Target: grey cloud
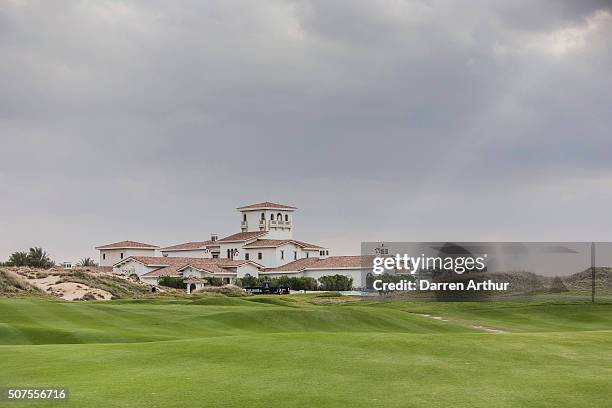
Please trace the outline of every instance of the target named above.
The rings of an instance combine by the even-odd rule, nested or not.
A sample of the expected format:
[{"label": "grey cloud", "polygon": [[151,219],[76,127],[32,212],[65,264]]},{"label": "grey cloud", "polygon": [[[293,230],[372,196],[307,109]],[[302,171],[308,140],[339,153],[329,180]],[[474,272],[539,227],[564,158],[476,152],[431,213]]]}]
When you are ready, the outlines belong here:
[{"label": "grey cloud", "polygon": [[302,238],[332,244],[337,252],[357,252],[360,240],[604,239],[611,226],[605,215],[612,199],[607,192],[612,178],[609,156],[612,54],[609,44],[612,22],[609,1],[388,2],[310,1],[246,2],[54,2],[13,0],[0,5],[0,179],[5,197],[0,203],[0,260],[16,249],[34,244],[45,245],[57,259],[91,255],[93,245],[112,240],[136,239],[164,244],[205,237],[211,232],[230,233],[236,229],[235,206],[253,201],[284,201],[300,206],[298,232]]}]

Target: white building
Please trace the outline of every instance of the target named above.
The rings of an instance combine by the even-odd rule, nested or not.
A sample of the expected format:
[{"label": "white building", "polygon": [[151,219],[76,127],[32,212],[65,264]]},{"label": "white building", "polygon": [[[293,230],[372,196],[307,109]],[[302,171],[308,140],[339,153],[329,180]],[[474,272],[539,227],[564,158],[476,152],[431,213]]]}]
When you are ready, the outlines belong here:
[{"label": "white building", "polygon": [[311,277],[317,279],[323,276],[341,274],[352,278],[354,287],[358,288],[365,287],[366,276],[371,270],[360,256],[329,256],[329,249],[323,246],[309,243],[293,239],[295,207],[268,202],[264,202],[236,208],[240,215],[240,231],[220,239],[214,233],[209,240],[180,243],[162,248],[149,244],[127,241],[96,247],[100,252],[100,266],[112,265],[114,272],[129,275],[136,275],[145,282],[156,284],[160,276],[180,276],[188,278],[189,290],[196,289],[206,284],[206,279],[212,276],[219,277],[226,283],[233,283],[235,279],[245,275],[278,277],[283,275]]},{"label": "white building", "polygon": [[100,257],[99,262],[99,266],[112,266],[118,262],[131,256],[157,256],[159,247],[155,245],[132,241],[121,241],[115,243],[99,246],[95,248],[99,253]]}]

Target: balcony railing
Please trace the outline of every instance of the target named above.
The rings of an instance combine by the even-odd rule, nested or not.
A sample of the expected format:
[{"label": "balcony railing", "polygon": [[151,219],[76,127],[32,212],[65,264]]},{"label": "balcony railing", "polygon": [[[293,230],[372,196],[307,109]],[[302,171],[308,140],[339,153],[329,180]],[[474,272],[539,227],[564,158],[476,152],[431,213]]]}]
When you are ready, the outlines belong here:
[{"label": "balcony railing", "polygon": [[270,220],[269,225],[272,229],[272,227],[277,228],[290,228],[291,226],[291,221],[274,220]]},{"label": "balcony railing", "polygon": [[247,228],[248,226],[248,222],[246,221],[241,221],[241,228]]}]

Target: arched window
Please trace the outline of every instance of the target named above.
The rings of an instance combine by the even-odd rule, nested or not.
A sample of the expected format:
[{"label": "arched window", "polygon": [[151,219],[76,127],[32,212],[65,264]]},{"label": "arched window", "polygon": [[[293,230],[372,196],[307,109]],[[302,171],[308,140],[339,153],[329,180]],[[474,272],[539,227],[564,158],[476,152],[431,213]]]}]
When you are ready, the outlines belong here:
[{"label": "arched window", "polygon": [[274,214],[270,214],[270,220],[274,220]]},{"label": "arched window", "polygon": [[289,217],[288,214],[285,214],[285,221],[288,222],[289,221]]},{"label": "arched window", "polygon": [[243,214],[243,221],[246,222],[247,220],[247,215],[245,214]]},{"label": "arched window", "polygon": [[265,220],[265,213],[262,212],[261,215],[261,220]]},{"label": "arched window", "polygon": [[278,221],[282,221],[282,214],[280,213],[277,214],[277,219]]}]

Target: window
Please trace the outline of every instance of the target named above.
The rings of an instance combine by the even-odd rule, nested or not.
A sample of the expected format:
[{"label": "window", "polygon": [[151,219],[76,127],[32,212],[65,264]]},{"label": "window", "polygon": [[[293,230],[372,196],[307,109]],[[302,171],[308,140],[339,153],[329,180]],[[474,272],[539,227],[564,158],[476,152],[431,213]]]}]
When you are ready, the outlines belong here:
[{"label": "window", "polygon": [[247,215],[245,214],[243,214],[243,221],[246,222],[247,220]]},{"label": "window", "polygon": [[288,214],[285,214],[285,221],[288,222],[289,221],[289,217]]},{"label": "window", "polygon": [[320,252],[320,256],[323,256],[324,255],[324,251],[318,251]]},{"label": "window", "polygon": [[295,260],[299,259],[297,257],[298,254],[297,251],[294,251],[294,260]]},{"label": "window", "polygon": [[245,260],[249,260],[249,253],[245,253]]},{"label": "window", "polygon": [[217,253],[213,253],[212,256],[212,258],[216,259],[219,258],[219,254]]},{"label": "window", "polygon": [[309,258],[309,252],[306,252],[306,258]]},{"label": "window", "polygon": [[106,258],[106,254],[102,254],[102,259],[105,260]]},{"label": "window", "polygon": [[262,211],[261,216],[261,220],[265,220],[265,215]]},{"label": "window", "polygon": [[272,214],[270,214],[270,220],[274,220],[274,215]]},{"label": "window", "polygon": [[282,214],[280,213],[277,214],[277,219],[278,221],[282,221]]},{"label": "window", "polygon": [[262,258],[262,252],[258,252],[258,260],[261,260]]},{"label": "window", "polygon": [[280,252],[280,256],[281,260],[284,260],[284,250],[281,250]]},{"label": "window", "polygon": [[229,249],[227,249],[227,257],[228,259],[231,258],[231,254],[230,256],[231,250]]},{"label": "window", "polygon": [[324,251],[326,252],[326,255],[329,255],[329,250]]},{"label": "window", "polygon": [[124,258],[124,254],[122,251],[120,254],[120,258],[123,259]]}]

